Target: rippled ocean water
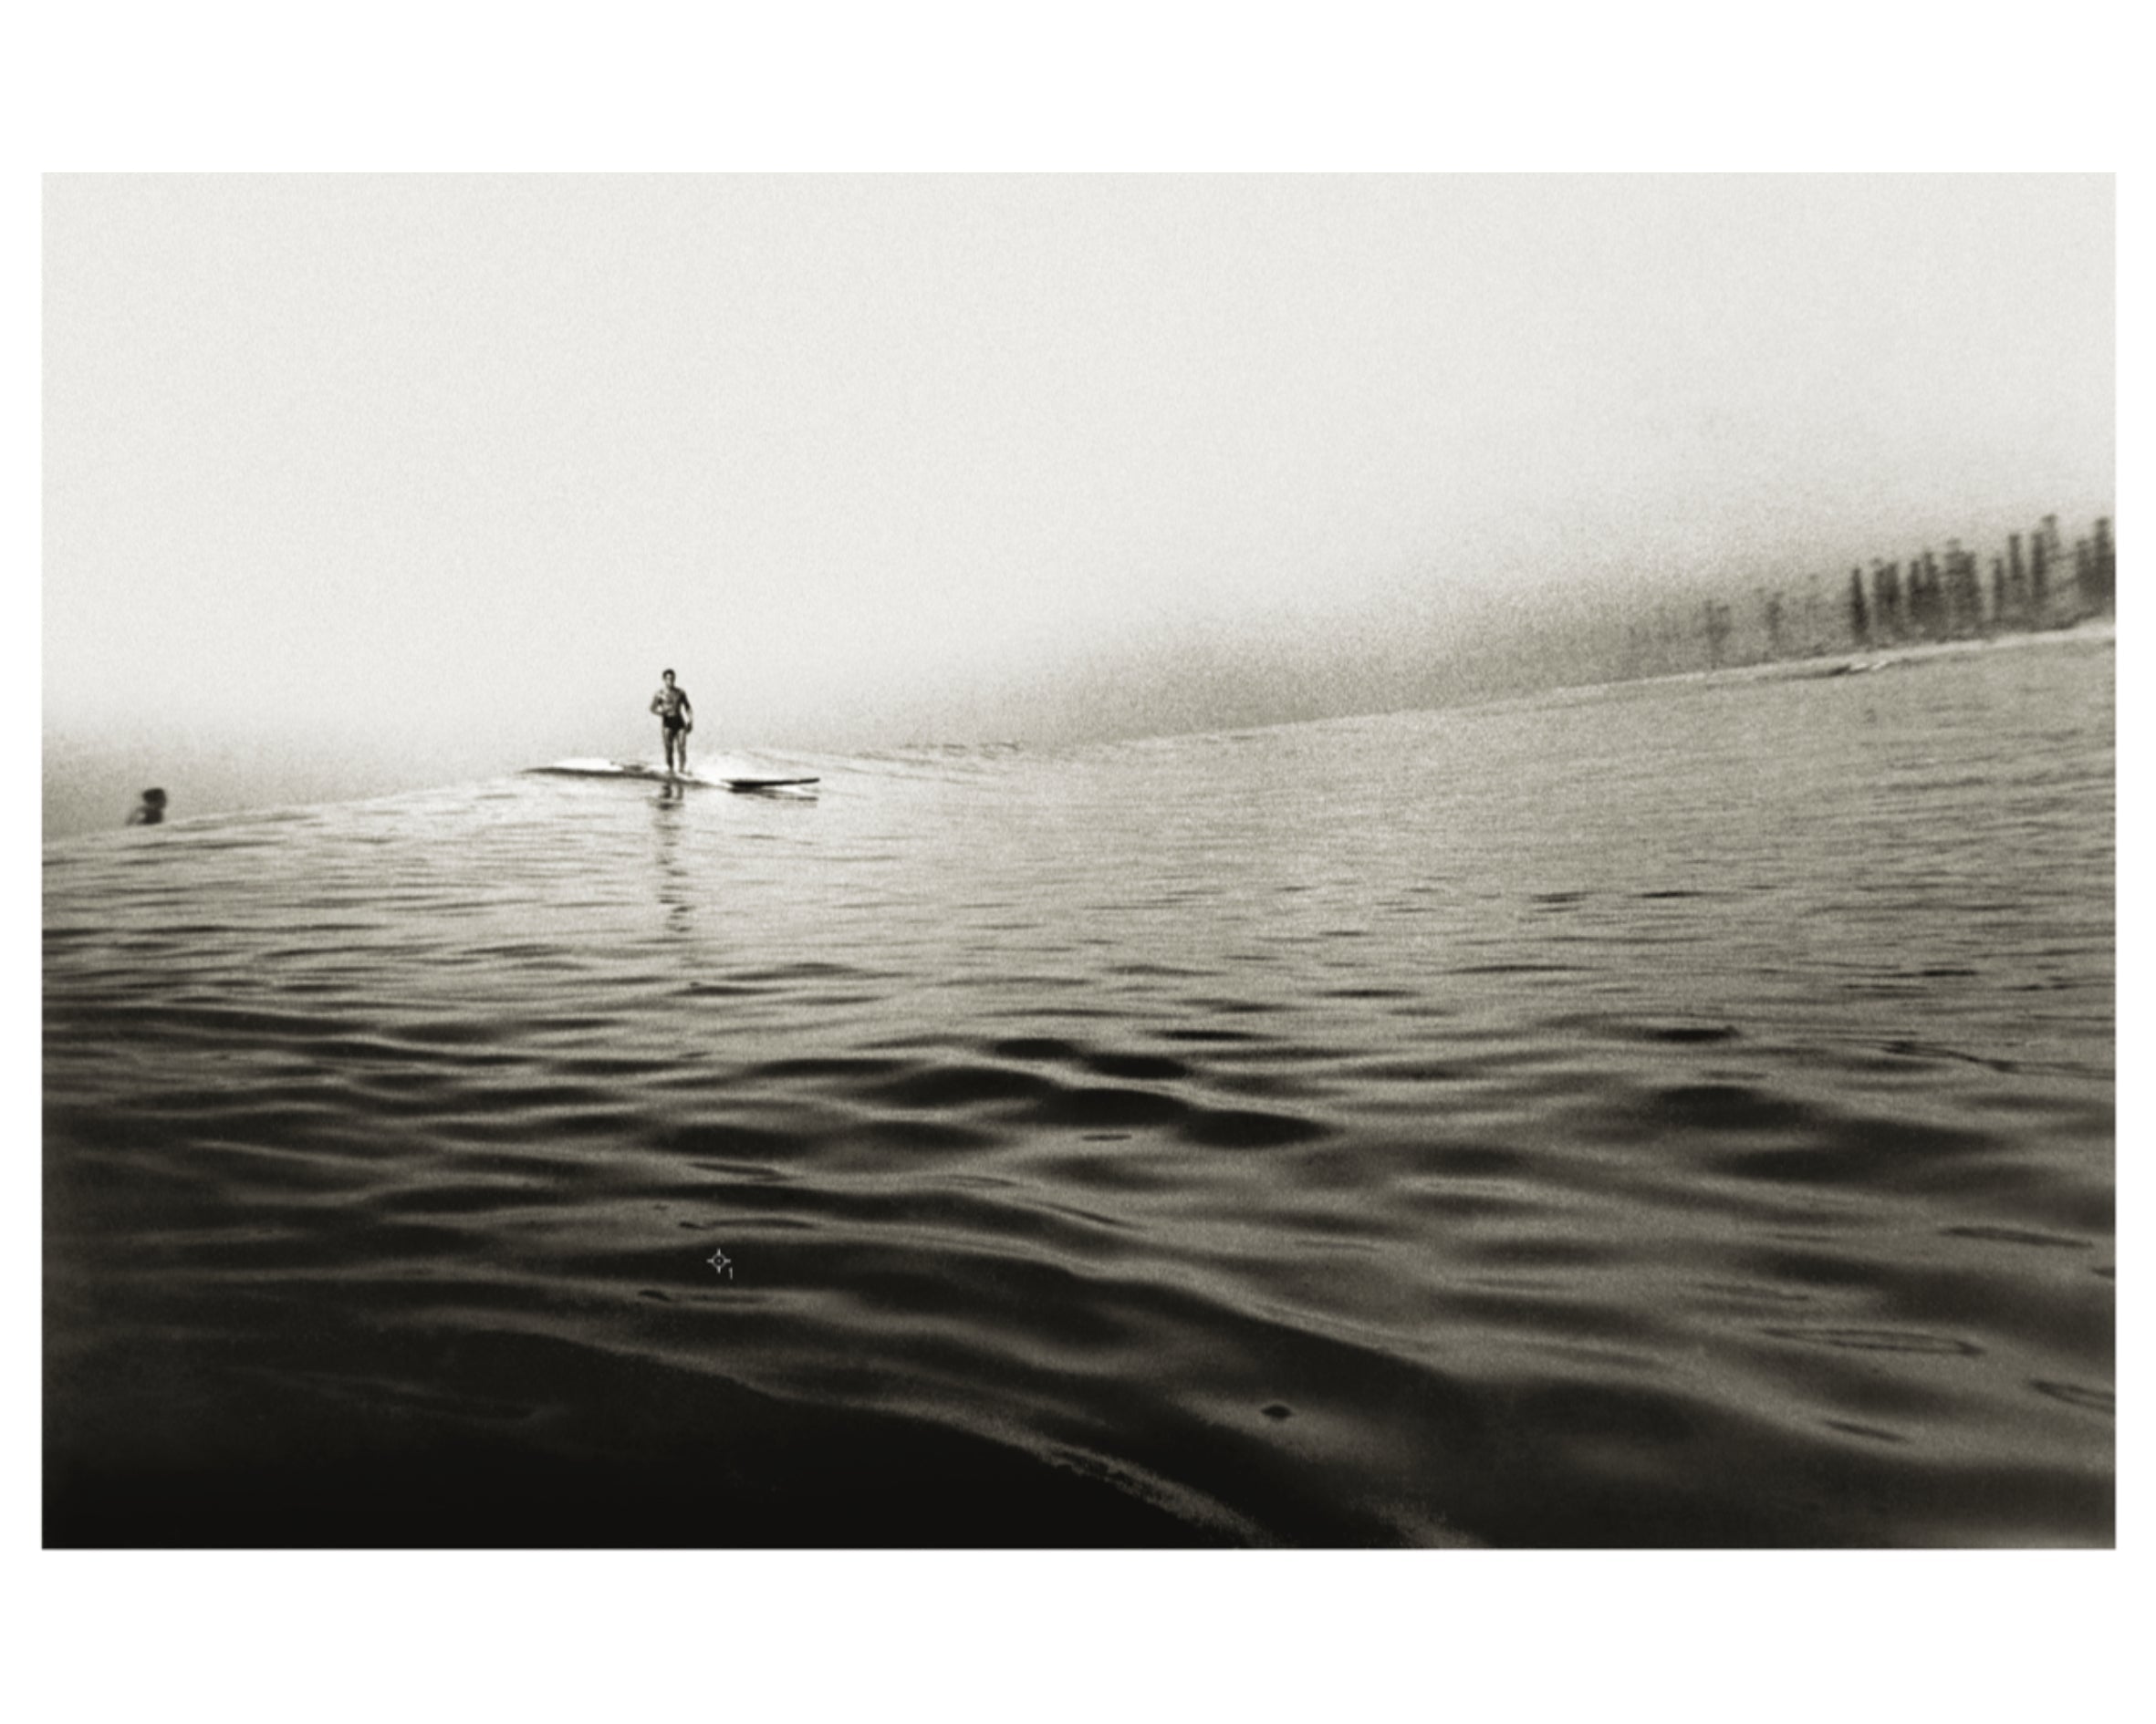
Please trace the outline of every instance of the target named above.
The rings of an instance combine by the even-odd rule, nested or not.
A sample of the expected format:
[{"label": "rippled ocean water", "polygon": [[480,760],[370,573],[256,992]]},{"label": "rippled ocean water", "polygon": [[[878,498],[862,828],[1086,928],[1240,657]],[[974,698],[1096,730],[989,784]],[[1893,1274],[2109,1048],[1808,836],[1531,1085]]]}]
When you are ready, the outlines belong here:
[{"label": "rippled ocean water", "polygon": [[953,749],[780,763],[822,775],[814,794],[757,796],[536,774],[424,794],[96,835],[45,848],[46,1535],[48,1544],[981,1545],[1244,1543],[1547,1546],[2107,1544],[2114,1539],[2114,660],[2109,640],[2061,638],[1826,674],[1793,666],[1392,716],[1057,752]]}]

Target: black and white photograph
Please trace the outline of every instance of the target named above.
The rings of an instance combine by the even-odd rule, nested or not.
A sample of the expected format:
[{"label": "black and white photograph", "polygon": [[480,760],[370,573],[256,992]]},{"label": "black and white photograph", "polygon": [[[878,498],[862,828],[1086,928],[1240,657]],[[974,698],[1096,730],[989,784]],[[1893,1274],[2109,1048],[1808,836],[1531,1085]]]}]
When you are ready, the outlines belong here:
[{"label": "black and white photograph", "polygon": [[[1548,1595],[1526,1664],[1593,1644],[1571,1601],[1585,1561],[1709,1561],[1779,1587],[1822,1560],[2115,1562],[2119,1552],[2120,554],[2120,182],[2113,161],[1969,172],[1886,149],[1861,170],[1659,167],[1653,151],[1545,168],[1232,165],[983,168],[857,150],[678,171],[464,150],[431,167],[59,151],[35,175],[35,650],[40,746],[34,1306],[34,1541],[54,1576],[203,1573],[297,1596],[312,1574],[467,1574],[630,1588],[648,1577],[684,1612],[763,1588],[1020,1594],[1035,1575],[1114,1611],[1118,1586],[1302,1592],[1314,1624],[1378,1570],[1371,1633],[1432,1598]],[[838,1606],[793,1630],[835,1657],[850,1641]],[[1802,1636],[1803,1610],[1758,1598],[1750,1631]]]},{"label": "black and white photograph", "polygon": [[58,1545],[2103,1546],[2113,1538],[2113,524],[2111,186],[2107,177],[56,177],[46,183],[46,1537]]}]

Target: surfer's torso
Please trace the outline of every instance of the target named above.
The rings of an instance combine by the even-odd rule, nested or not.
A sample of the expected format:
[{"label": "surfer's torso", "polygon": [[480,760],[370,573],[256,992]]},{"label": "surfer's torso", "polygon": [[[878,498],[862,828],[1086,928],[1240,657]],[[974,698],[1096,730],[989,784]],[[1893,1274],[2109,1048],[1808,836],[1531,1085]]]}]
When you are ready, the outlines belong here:
[{"label": "surfer's torso", "polygon": [[670,687],[662,686],[652,698],[651,710],[661,716],[665,728],[671,730],[682,728],[691,708],[685,691],[677,685]]}]

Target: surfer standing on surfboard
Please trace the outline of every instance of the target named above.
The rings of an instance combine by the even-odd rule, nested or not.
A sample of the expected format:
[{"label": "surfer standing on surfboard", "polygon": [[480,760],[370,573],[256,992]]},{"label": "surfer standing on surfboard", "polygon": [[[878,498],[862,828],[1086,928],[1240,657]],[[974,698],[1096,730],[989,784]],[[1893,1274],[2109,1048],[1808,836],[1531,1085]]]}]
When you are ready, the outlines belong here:
[{"label": "surfer standing on surfboard", "polygon": [[687,771],[687,736],[693,726],[693,710],[685,691],[676,686],[674,670],[668,669],[662,672],[662,685],[653,697],[649,710],[661,717],[667,770],[671,773]]}]

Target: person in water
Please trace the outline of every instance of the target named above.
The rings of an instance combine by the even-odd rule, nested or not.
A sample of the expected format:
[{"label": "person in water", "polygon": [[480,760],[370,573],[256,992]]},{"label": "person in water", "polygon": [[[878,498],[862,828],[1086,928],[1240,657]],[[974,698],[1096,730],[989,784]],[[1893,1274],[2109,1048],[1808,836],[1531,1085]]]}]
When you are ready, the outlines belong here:
[{"label": "person in water", "polygon": [[667,770],[671,773],[688,770],[687,737],[693,727],[693,710],[686,691],[676,685],[674,670],[668,669],[662,672],[662,685],[651,702],[651,711],[661,717]]},{"label": "person in water", "polygon": [[161,825],[164,817],[167,800],[166,792],[161,788],[150,788],[142,792],[141,803],[130,815],[127,825]]}]

